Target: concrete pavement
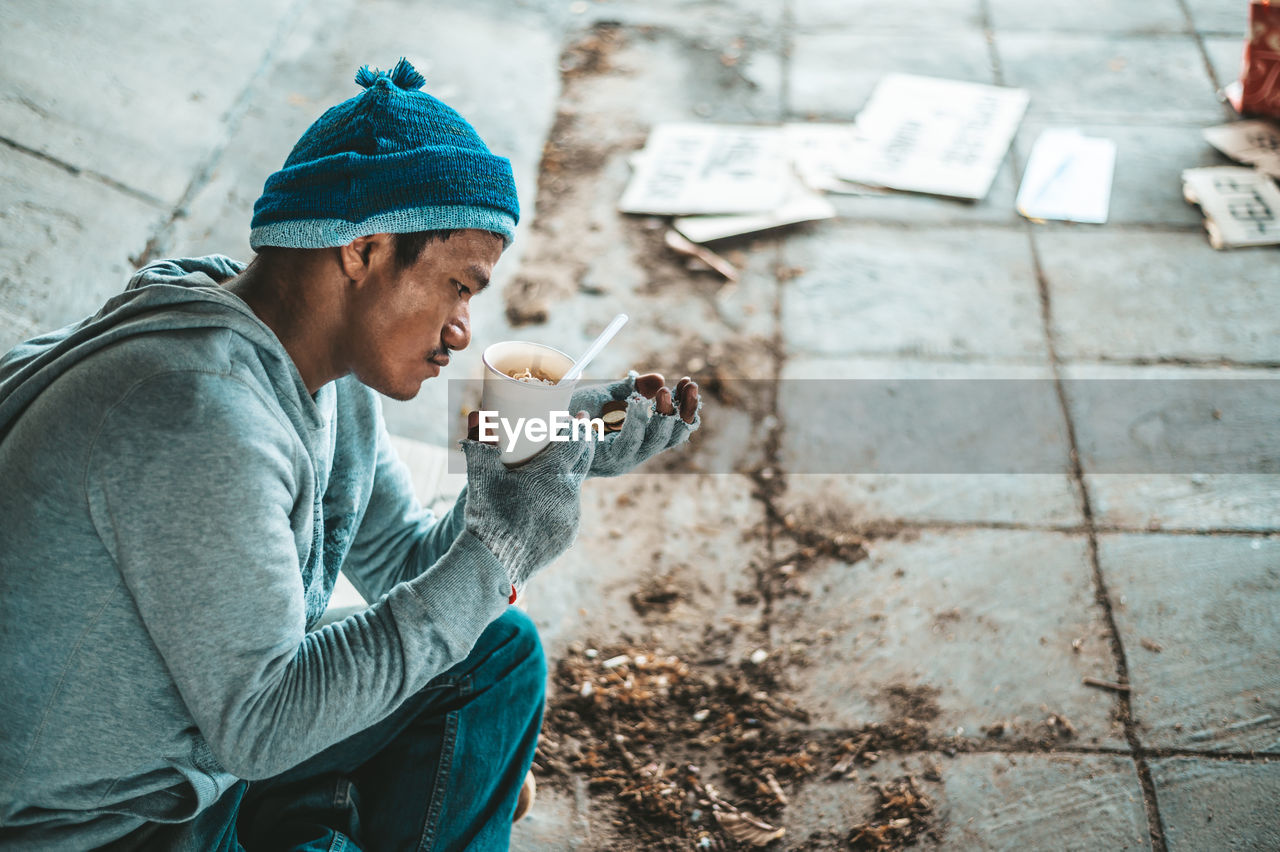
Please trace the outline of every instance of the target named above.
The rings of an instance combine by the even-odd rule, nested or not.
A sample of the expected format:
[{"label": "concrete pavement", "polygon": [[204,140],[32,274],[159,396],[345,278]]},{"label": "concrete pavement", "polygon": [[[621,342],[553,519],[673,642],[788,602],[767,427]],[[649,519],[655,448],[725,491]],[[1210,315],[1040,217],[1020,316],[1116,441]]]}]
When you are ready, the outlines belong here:
[{"label": "concrete pavement", "polygon": [[[21,1],[0,9],[0,348],[93,311],[144,258],[217,251],[248,258],[247,221],[263,181],[322,107],[354,94],[353,69],[406,55],[515,167],[526,217],[475,322],[475,346],[456,361],[456,377],[476,377],[480,343],[515,336],[579,350],[618,309],[634,318],[597,367],[603,377],[635,365],[715,381],[754,380],[736,400],[709,400],[707,425],[677,465],[736,473],[625,477],[588,486],[581,540],[532,590],[529,605],[555,658],[576,642],[608,642],[625,634],[673,645],[709,626],[735,625],[728,655],[745,656],[758,646],[791,657],[788,693],[812,713],[808,729],[829,734],[892,718],[888,685],[937,690],[931,735],[965,738],[962,754],[925,750],[890,754],[849,781],[812,780],[790,787],[782,848],[829,848],[870,812],[872,778],[939,769],[930,787],[946,848],[1277,849],[1280,836],[1280,475],[1113,473],[1091,466],[1085,413],[1065,390],[1058,428],[1062,469],[1022,475],[787,473],[806,414],[785,405],[788,381],[849,378],[998,377],[1280,378],[1280,279],[1275,248],[1214,253],[1177,182],[1181,168],[1223,163],[1198,132],[1232,116],[1214,95],[1238,63],[1245,13],[1224,0],[1027,4],[1006,0],[700,0],[432,4],[393,0],[278,0],[190,5],[130,0],[105,7]],[[836,198],[839,219],[724,245],[745,272],[736,289],[686,268],[661,248],[661,222],[615,214],[631,155],[654,122],[675,119],[756,122],[853,119],[879,75],[894,70],[1028,88],[1032,105],[989,196],[976,205],[907,194]],[[1012,209],[1019,176],[1040,129],[1073,125],[1119,145],[1109,224],[1029,224]],[[584,850],[624,846],[586,790],[545,786],[534,816],[516,828],[515,849]],[[438,469],[448,432],[444,385],[428,385],[414,402],[388,406],[388,423],[414,458],[424,488],[459,484]],[[773,596],[765,576],[796,544],[788,518],[814,536],[865,535],[868,559],[816,556],[798,565],[795,593]],[[547,320],[513,328],[502,307],[531,280],[545,297]],[[669,575],[681,591],[670,611],[641,613],[629,599],[642,584]],[[1077,736],[1039,744],[1032,734],[1050,713],[1070,719]],[[1082,676],[1128,684],[1127,693],[1085,687]],[[983,732],[1004,725],[1016,747]]]}]

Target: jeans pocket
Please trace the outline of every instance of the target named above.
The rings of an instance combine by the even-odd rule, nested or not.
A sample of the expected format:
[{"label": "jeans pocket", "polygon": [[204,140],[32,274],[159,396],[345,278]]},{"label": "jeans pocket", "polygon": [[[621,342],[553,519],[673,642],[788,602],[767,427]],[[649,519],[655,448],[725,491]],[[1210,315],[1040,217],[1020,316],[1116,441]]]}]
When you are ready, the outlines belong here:
[{"label": "jeans pocket", "polygon": [[[419,843],[419,852],[428,852],[435,843],[450,784],[460,718],[460,712],[455,710],[446,715],[439,757],[436,767],[435,777],[432,784],[430,800]],[[463,689],[467,688],[466,683],[458,685]]]}]

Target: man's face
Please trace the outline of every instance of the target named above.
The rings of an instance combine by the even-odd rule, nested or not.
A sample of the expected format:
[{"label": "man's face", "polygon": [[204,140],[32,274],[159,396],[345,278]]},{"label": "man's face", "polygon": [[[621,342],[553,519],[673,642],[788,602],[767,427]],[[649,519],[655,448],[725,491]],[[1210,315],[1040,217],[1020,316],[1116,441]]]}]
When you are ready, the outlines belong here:
[{"label": "man's face", "polygon": [[369,277],[353,299],[347,325],[346,362],[359,381],[394,399],[406,400],[415,397],[424,381],[439,374],[449,360],[449,350],[463,350],[470,341],[470,299],[486,286],[503,248],[501,237],[478,230],[460,230],[445,241],[428,242],[414,265],[398,269],[392,251],[380,252],[370,267]]}]

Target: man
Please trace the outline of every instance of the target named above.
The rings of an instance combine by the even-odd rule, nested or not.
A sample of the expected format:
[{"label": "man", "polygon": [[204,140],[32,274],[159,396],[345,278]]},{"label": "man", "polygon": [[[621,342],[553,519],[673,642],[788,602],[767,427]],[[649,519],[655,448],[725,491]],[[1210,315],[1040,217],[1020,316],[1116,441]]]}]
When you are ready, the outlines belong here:
[{"label": "man", "polygon": [[[585,476],[618,474],[685,439],[698,424],[697,386],[682,380],[675,395],[653,374],[578,393],[571,404],[594,417],[606,399],[628,400],[626,428],[602,441],[556,442],[524,465],[509,471],[494,448],[467,440],[468,485],[449,513],[436,520],[414,501],[407,472],[390,447],[376,392],[408,399],[470,341],[469,309],[512,236],[519,211],[509,163],[489,151],[463,117],[419,89],[424,81],[404,59],[390,73],[359,71],[363,93],[329,110],[309,128],[255,206],[250,240],[259,256],[247,267],[219,256],[152,263],[94,317],[21,345],[0,359],[0,783],[0,847],[7,849],[504,849],[534,752],[542,711],[546,664],[530,619],[509,605],[528,580],[567,548],[577,531],[580,486]],[[372,604],[364,611],[316,631],[340,567]]]}]

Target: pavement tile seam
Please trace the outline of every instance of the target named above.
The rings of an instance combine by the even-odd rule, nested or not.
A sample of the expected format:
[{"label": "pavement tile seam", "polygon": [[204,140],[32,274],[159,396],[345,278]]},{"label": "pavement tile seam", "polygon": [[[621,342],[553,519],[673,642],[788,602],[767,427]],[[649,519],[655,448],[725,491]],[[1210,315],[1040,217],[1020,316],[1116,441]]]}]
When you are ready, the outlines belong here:
[{"label": "pavement tile seam", "polygon": [[[887,517],[877,519],[870,529],[875,532],[947,531],[1017,531],[1058,533],[1080,535],[1093,531],[1100,534],[1121,533],[1133,535],[1174,536],[1201,538],[1207,537],[1256,538],[1260,535],[1280,534],[1280,525],[1260,529],[1228,527],[1216,528],[1168,529],[1118,524],[1046,524],[992,521],[964,521],[920,520]],[[805,474],[785,474],[790,479]]]},{"label": "pavement tile seam", "polygon": [[[1032,223],[1026,222],[1026,232],[1038,291],[1040,295],[1042,328],[1064,421],[1072,468],[1071,475],[1083,517],[1096,606],[1101,611],[1118,683],[1128,684],[1130,680],[1128,659],[1099,556],[1098,536],[1094,514],[1082,464],[1075,425],[1063,384],[1061,359],[1052,317],[1052,295]],[[1123,728],[1138,777],[1149,833],[1153,848],[1161,851],[1166,849],[1164,828],[1151,769],[1144,755],[1128,690],[1116,692],[1117,717]]]},{"label": "pavement tile seam", "polygon": [[1058,363],[1075,367],[1084,366],[1165,367],[1185,367],[1201,369],[1218,369],[1269,370],[1280,369],[1280,361],[1262,359],[1256,360],[1244,360],[1224,358],[1209,358],[1201,359],[1173,356],[1154,358],[1112,357],[1082,357],[1064,356]]},{"label": "pavement tile seam", "polygon": [[[1130,682],[1129,663],[1120,629],[1113,609],[1114,603],[1104,576],[1098,548],[1098,533],[1081,463],[1074,425],[1064,397],[1063,398],[1069,441],[1072,453],[1073,477],[1078,491],[1087,531],[1088,557],[1091,565],[1097,606],[1102,612],[1111,648],[1118,683],[1126,684]],[[1150,766],[1146,759],[1134,716],[1130,693],[1126,690],[1117,692],[1118,713],[1134,762],[1142,792],[1149,830],[1154,849],[1165,850],[1164,831],[1154,781]],[[1056,367],[1059,363],[1051,341],[1053,333],[1049,323],[1049,306],[1046,290],[1045,313],[1046,334],[1050,339],[1050,353]],[[1062,394],[1061,376],[1055,379]],[[1045,279],[1041,275],[1041,286],[1048,288]]]},{"label": "pavement tile seam", "polygon": [[1194,35],[1194,41],[1201,58],[1206,73],[1215,93],[1221,91],[1226,84],[1230,82],[1221,80],[1213,62],[1203,37],[1201,33],[1197,32]]},{"label": "pavement tile seam", "polygon": [[140,256],[133,259],[135,265],[141,267],[153,259],[171,252],[170,241],[173,233],[174,225],[205,186],[210,182],[238,127],[253,101],[259,86],[268,76],[277,58],[278,51],[311,0],[293,0],[276,24],[267,46],[252,73],[223,115],[218,118],[219,137],[197,164],[186,187],[164,222],[157,227]]},{"label": "pavement tile seam", "polygon": [[125,184],[109,176],[94,170],[81,168],[65,162],[53,156],[31,148],[1,135],[0,144],[9,147],[20,155],[40,160],[63,170],[73,176],[91,179],[132,198],[160,209],[166,208],[167,204],[161,199],[147,192]]},{"label": "pavement tile seam", "polygon": [[[1063,744],[1043,747],[1028,747],[1024,744],[1014,744],[1004,748],[996,744],[988,745],[978,741],[964,744],[963,754],[1025,756],[1107,756],[1131,758],[1136,754],[1128,748]],[[1242,762],[1261,764],[1280,764],[1280,751],[1255,750],[1251,751],[1201,751],[1182,748],[1160,747],[1144,747],[1141,753],[1143,757],[1152,760],[1187,757],[1204,760],[1211,763]],[[806,727],[806,733],[816,737],[846,737],[860,733],[861,728],[830,727]],[[950,756],[953,749],[942,747],[925,747],[916,749],[885,748],[883,754],[901,755],[914,754]]]},{"label": "pavement tile seam", "polygon": [[[1076,482],[1080,491],[1085,522],[1088,529],[1089,558],[1093,572],[1098,607],[1102,610],[1111,642],[1118,683],[1127,685],[1131,681],[1129,660],[1115,613],[1111,592],[1106,582],[1100,557],[1094,515],[1081,464],[1073,423],[1068,412],[1067,422]],[[1155,782],[1139,734],[1134,714],[1130,692],[1126,689],[1117,693],[1116,699],[1119,706],[1119,715],[1133,758],[1142,790],[1149,829],[1154,848],[1161,850],[1166,849],[1164,826],[1159,807]]]},{"label": "pavement tile seam", "polygon": [[785,122],[793,117],[791,100],[792,78],[792,60],[795,50],[795,39],[797,28],[795,17],[794,0],[782,0],[781,31],[779,35],[779,88],[778,98],[779,114]]},{"label": "pavement tile seam", "polygon": [[[927,220],[910,221],[879,218],[873,209],[865,213],[843,213],[835,221],[842,224],[871,225],[887,230],[911,232],[947,231],[959,227],[988,231],[1013,232],[1029,227],[1036,233],[1087,233],[1096,226],[1067,223],[1032,223],[1020,218],[1014,218],[1004,221],[951,221],[943,222]],[[1202,224],[1124,222],[1105,225],[1106,232],[1124,235],[1136,235],[1167,234],[1174,235],[1199,234],[1203,229]],[[1261,254],[1276,250],[1267,246],[1236,250]],[[820,224],[807,227],[797,227],[796,233],[821,229]],[[908,194],[889,193],[886,198],[906,198]],[[1187,126],[1196,127],[1210,126],[1208,122],[1196,122]],[[1021,173],[1021,164],[1015,164],[1015,171]]]},{"label": "pavement tile seam", "polygon": [[1240,38],[1242,45],[1246,34],[1247,24],[1242,14],[1241,26],[1239,32],[1224,32],[1201,28],[1195,25],[1194,16],[1185,0],[1178,0],[1179,4],[1183,9],[1191,28],[1191,33],[1201,56],[1207,74],[1216,91],[1220,90],[1228,82],[1220,79],[1205,40],[1208,37],[1234,36]]},{"label": "pavement tile seam", "polygon": [[1218,528],[1171,529],[1116,525],[1105,525],[1095,524],[1093,529],[1100,534],[1123,533],[1127,534],[1173,536],[1192,538],[1218,537],[1223,538],[1240,538],[1255,539],[1260,535],[1267,536],[1280,534],[1280,525],[1258,529],[1228,527]]},{"label": "pavement tile seam", "polygon": [[[1130,234],[1135,236],[1156,233],[1187,234],[1196,234],[1204,229],[1201,223],[1187,224],[1156,222],[1145,223],[1141,222],[1126,222],[1106,225],[1107,232]],[[1088,233],[1088,229],[1096,227],[1088,225],[1076,225],[1065,223],[1031,223],[1035,233]]]}]

